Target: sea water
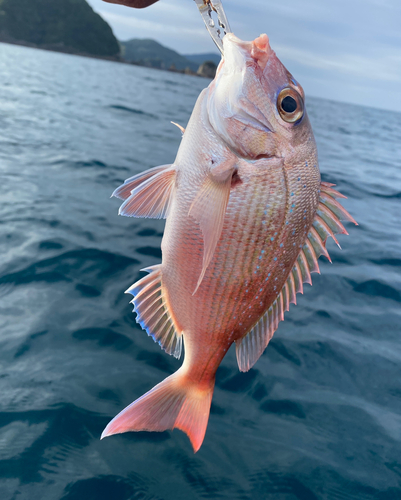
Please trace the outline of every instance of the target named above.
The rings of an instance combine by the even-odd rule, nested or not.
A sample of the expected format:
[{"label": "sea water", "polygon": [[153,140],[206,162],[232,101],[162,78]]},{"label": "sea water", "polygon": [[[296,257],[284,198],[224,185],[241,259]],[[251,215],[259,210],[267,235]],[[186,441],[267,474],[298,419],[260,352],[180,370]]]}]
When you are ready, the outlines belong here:
[{"label": "sea water", "polygon": [[160,433],[131,433],[99,440],[103,427],[122,409],[177,369],[182,363],[167,355],[137,324],[125,290],[143,275],[139,269],[159,263],[164,221],[118,217],[119,200],[109,198],[114,189],[127,178],[150,167],[173,162],[182,136],[171,120],[185,126],[199,92],[210,82],[204,79],[116,63],[0,44],[0,500],[256,499],[281,500],[393,500],[401,498],[401,145],[401,114],[312,98],[306,101],[317,141],[323,180],[334,183],[349,198],[342,203],[361,225],[346,224],[350,236],[339,236],[342,251],[330,239],[328,246],[333,263],[320,258],[321,275],[313,274],[313,287],[306,285],[257,364],[247,374],[238,371],[234,350],[229,352],[218,371],[209,424],[202,448],[195,456],[186,435],[177,430]]}]

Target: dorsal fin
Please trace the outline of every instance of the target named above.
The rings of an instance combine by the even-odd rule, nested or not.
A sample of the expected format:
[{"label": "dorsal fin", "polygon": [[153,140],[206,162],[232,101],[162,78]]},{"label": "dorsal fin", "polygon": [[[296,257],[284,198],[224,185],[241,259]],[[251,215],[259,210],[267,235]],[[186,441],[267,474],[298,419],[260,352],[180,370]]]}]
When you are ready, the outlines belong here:
[{"label": "dorsal fin", "polygon": [[345,197],[332,188],[333,184],[322,183],[319,203],[314,222],[310,230],[284,286],[273,303],[246,335],[236,342],[236,354],[240,371],[246,372],[256,363],[268,344],[278,326],[279,322],[284,319],[284,312],[289,310],[290,303],[296,303],[296,293],[303,291],[302,282],[312,283],[310,273],[315,272],[320,273],[317,261],[320,255],[324,255],[331,261],[326,248],[327,237],[331,235],[337,243],[334,233],[347,233],[341,223],[339,218],[357,223],[343,207],[333,197]]},{"label": "dorsal fin", "polygon": [[161,269],[161,265],[156,265],[142,270],[150,273],[130,287],[125,293],[131,293],[135,298],[130,302],[134,304],[134,310],[137,314],[136,322],[140,324],[142,328],[146,330],[147,334],[153,338],[167,353],[179,358],[181,354],[182,346],[182,334],[176,327],[164,294],[161,280],[162,276]]},{"label": "dorsal fin", "polygon": [[125,183],[114,191],[113,195],[125,200],[121,206],[119,212],[120,215],[149,218],[166,218],[171,204],[174,189],[176,172],[174,165],[163,165],[163,166],[152,168],[125,181]]}]

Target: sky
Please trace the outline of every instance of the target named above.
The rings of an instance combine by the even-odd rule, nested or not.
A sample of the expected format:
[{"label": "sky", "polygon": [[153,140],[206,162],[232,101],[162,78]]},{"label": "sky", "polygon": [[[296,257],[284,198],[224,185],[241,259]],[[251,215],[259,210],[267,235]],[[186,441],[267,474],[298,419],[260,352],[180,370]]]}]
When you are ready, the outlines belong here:
[{"label": "sky", "polygon": [[[262,33],[268,33],[271,46],[286,67],[302,85],[307,94],[328,99],[387,109],[401,112],[401,0],[223,0],[222,2],[233,32],[240,38],[250,40]],[[194,0],[162,0],[145,9],[134,9],[97,0],[86,0],[110,25],[116,37],[121,40],[133,38],[151,38],[181,54],[218,52],[207,32]]]}]

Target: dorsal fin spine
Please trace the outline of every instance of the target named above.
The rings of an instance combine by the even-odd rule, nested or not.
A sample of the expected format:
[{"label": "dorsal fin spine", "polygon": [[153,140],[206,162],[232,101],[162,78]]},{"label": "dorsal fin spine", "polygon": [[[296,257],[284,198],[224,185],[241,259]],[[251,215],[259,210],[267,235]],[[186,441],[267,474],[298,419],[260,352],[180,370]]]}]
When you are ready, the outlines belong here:
[{"label": "dorsal fin spine", "polygon": [[348,211],[343,208],[342,205],[331,196],[325,192],[322,191],[320,194],[320,200],[324,205],[329,208],[339,220],[346,220],[352,222],[356,224],[356,222],[353,218],[348,212]]},{"label": "dorsal fin spine", "polygon": [[[238,363],[240,371],[246,371],[251,368],[263,352],[278,326],[279,322],[284,319],[284,311],[289,310],[289,303],[296,303],[296,293],[303,291],[303,281],[311,283],[311,272],[320,272],[317,260],[320,255],[324,255],[331,261],[325,244],[329,235],[338,243],[334,235],[334,231],[347,234],[338,217],[343,217],[347,220],[355,222],[345,209],[337,207],[334,196],[343,197],[331,188],[332,184],[322,183],[322,192],[327,193],[321,196],[317,212],[304,244],[300,249],[298,255],[283,287],[272,304],[258,321],[243,338],[236,341],[236,350]],[[336,209],[331,211],[330,207]]]},{"label": "dorsal fin spine", "polygon": [[315,272],[320,273],[319,265],[318,264],[318,257],[317,257],[311,242],[309,238],[307,238],[303,249],[309,268],[309,269],[311,273]]},{"label": "dorsal fin spine", "polygon": [[308,263],[305,254],[303,250],[301,250],[298,257],[298,263],[299,263],[302,275],[302,281],[312,285],[312,282]]},{"label": "dorsal fin spine", "polygon": [[287,280],[288,285],[289,283],[290,297],[290,303],[292,303],[296,305],[296,292],[295,281],[292,272],[290,272],[289,277]]},{"label": "dorsal fin spine", "polygon": [[282,295],[281,292],[278,296],[277,300],[278,308],[278,319],[279,321],[283,321],[284,319],[284,311],[283,304]]},{"label": "dorsal fin spine", "polygon": [[[328,185],[324,185],[323,181],[321,184],[321,192],[324,192],[328,194],[334,198],[340,198],[345,199],[348,198],[344,195],[333,189],[332,188],[332,187]],[[331,186],[335,186],[334,184]]]},{"label": "dorsal fin spine", "polygon": [[320,202],[318,206],[317,213],[326,223],[331,229],[333,233],[338,234],[344,234],[349,235],[342,224],[331,210],[322,203]]},{"label": "dorsal fin spine", "polygon": [[322,232],[325,237],[324,240],[322,236],[322,240],[325,244],[327,240],[327,236],[331,236],[340,249],[341,247],[337,239],[334,234],[334,233],[324,220],[317,214],[316,213],[315,219],[313,224],[318,232]]},{"label": "dorsal fin spine", "polygon": [[288,279],[285,285],[286,291],[286,311],[289,311],[290,307],[290,291],[288,281]]},{"label": "dorsal fin spine", "polygon": [[287,282],[284,285],[284,286],[281,293],[283,302],[283,308],[284,312],[289,310],[289,292]]},{"label": "dorsal fin spine", "polygon": [[294,266],[293,274],[295,282],[296,282],[296,293],[300,293],[303,294],[302,274],[300,269],[298,261],[296,259]]},{"label": "dorsal fin spine", "polygon": [[322,255],[324,255],[331,263],[331,259],[323,241],[314,226],[311,226],[309,236],[308,234],[308,239],[312,245],[315,251],[316,257],[318,258]]}]

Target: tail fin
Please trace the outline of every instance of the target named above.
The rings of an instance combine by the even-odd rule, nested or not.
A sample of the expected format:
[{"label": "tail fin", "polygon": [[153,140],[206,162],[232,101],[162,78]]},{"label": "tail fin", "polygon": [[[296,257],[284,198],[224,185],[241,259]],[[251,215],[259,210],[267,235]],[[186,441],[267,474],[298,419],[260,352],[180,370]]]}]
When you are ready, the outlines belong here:
[{"label": "tail fin", "polygon": [[204,438],[208,421],[214,386],[214,378],[207,387],[201,387],[188,381],[182,368],[156,386],[147,393],[120,412],[107,426],[103,432],[101,438],[130,431],[162,431],[177,428],[185,432],[188,436],[195,452],[199,450]]}]

